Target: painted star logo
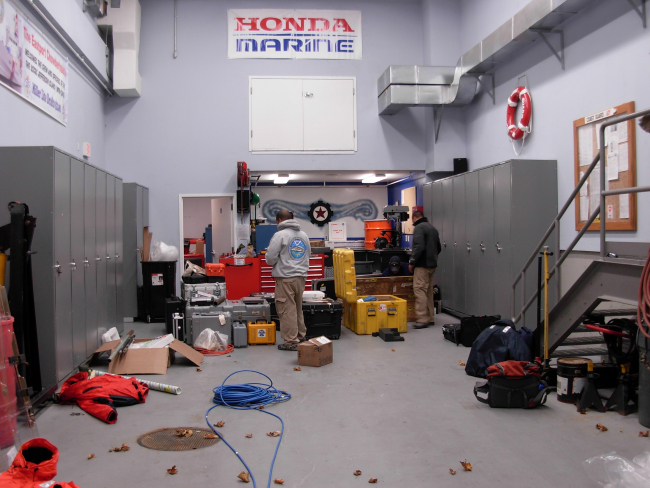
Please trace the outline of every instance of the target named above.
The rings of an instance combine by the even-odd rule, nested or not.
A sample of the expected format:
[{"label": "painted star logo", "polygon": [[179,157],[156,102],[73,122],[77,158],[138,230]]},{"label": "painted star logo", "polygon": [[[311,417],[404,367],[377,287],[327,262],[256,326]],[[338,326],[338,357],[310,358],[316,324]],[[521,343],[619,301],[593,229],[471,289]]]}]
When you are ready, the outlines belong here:
[{"label": "painted star logo", "polygon": [[315,216],[317,220],[325,220],[325,219],[327,215],[327,209],[321,206],[320,206],[315,209]]}]

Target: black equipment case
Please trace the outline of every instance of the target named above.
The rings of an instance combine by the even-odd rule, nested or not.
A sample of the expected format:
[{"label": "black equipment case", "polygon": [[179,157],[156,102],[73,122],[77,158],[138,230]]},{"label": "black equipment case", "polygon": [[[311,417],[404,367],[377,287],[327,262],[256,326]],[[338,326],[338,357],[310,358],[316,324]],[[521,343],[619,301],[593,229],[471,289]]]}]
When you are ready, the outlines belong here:
[{"label": "black equipment case", "polygon": [[478,317],[474,316],[466,317],[462,318],[460,324],[447,324],[443,325],[442,330],[444,338],[457,345],[461,344],[466,347],[471,347],[474,342],[481,332],[500,319],[502,317],[498,316],[482,316]]},{"label": "black equipment case", "polygon": [[307,330],[306,336],[307,340],[314,337],[325,336],[333,341],[339,339],[341,332],[341,326],[343,310],[343,303],[332,300],[312,302],[303,301],[303,313],[305,325]]}]

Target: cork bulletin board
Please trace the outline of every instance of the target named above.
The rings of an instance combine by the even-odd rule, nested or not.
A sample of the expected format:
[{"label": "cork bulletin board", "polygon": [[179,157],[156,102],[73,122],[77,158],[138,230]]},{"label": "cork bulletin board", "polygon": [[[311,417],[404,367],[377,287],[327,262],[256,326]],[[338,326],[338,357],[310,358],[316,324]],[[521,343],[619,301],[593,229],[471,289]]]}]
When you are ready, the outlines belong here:
[{"label": "cork bulletin board", "polygon": [[[606,190],[629,188],[636,186],[636,148],[634,119],[607,127],[605,134],[606,150],[606,179],[605,186]],[[635,112],[635,102],[629,102],[574,121],[574,165],[576,186],[599,151],[599,130],[602,123],[610,117]],[[606,196],[606,230],[629,230],[633,231],[637,230],[636,193]],[[576,230],[581,230],[591,214],[600,204],[600,164],[604,163],[600,161],[575,199]],[[600,217],[593,222],[588,231],[600,231]]]}]

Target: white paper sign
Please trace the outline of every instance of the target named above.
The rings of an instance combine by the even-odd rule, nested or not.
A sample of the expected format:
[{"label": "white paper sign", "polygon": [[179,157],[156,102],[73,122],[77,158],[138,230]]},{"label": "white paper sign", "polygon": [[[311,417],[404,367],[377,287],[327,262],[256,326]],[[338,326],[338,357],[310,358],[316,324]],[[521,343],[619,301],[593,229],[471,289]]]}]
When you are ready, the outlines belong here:
[{"label": "white paper sign", "polygon": [[335,10],[272,9],[228,9],[228,58],[285,58],[308,59],[362,59],[361,11]]},{"label": "white paper sign", "polygon": [[588,166],[592,161],[594,157],[593,142],[593,126],[589,125],[578,127],[578,140],[579,162],[579,166]]},{"label": "white paper sign", "polygon": [[614,217],[614,206],[610,204],[611,205],[607,205],[607,219],[613,219]]},{"label": "white paper sign", "polygon": [[629,164],[628,143],[619,143],[618,150],[618,164],[620,172],[627,171],[629,170]]},{"label": "white paper sign", "polygon": [[345,222],[332,222],[328,224],[329,226],[329,241],[347,241],[347,232]]},{"label": "white paper sign", "polygon": [[12,0],[0,0],[0,83],[66,126],[67,118],[68,92],[68,61],[24,14]]},{"label": "white paper sign", "polygon": [[[579,193],[580,197],[584,197],[588,196],[589,180],[587,179],[581,188]],[[580,180],[584,177],[584,172],[579,172]]]},{"label": "white paper sign", "polygon": [[619,219],[630,219],[629,208],[629,194],[620,194],[619,197]]},{"label": "white paper sign", "polygon": [[617,128],[619,144],[625,142],[628,140],[627,121],[625,121],[617,124]]},{"label": "white paper sign", "polygon": [[588,220],[589,216],[589,197],[587,196],[581,196],[580,199],[580,221],[583,222]]}]

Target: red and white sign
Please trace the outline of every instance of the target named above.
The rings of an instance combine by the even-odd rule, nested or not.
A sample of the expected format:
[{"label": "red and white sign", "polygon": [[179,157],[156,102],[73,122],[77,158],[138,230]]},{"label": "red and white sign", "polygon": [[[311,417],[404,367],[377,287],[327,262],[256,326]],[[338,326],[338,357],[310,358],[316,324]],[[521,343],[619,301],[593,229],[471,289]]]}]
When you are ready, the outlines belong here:
[{"label": "red and white sign", "polygon": [[308,59],[362,59],[361,22],[361,11],[353,11],[275,9],[228,9],[228,58],[285,58]]},{"label": "red and white sign", "polygon": [[163,274],[161,273],[152,273],[151,276],[152,282],[152,286],[162,286],[164,283],[163,278]]},{"label": "red and white sign", "polygon": [[585,124],[587,124],[615,115],[615,114],[617,110],[616,108],[612,108],[593,114],[589,116],[585,117]]}]

